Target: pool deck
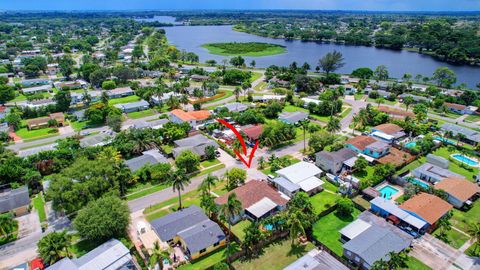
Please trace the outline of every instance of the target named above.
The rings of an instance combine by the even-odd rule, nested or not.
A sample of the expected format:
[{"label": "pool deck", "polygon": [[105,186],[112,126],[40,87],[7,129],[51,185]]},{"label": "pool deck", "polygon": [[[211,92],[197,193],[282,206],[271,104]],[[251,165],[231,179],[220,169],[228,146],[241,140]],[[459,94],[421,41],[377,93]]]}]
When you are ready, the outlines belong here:
[{"label": "pool deck", "polygon": [[398,190],[398,192],[392,195],[390,199],[390,200],[394,201],[398,198],[402,196],[404,194],[404,190],[401,186],[390,183],[386,181],[385,181],[374,187],[374,188],[379,191],[380,190],[384,187],[389,185],[390,186]]},{"label": "pool deck", "polygon": [[[449,156],[451,157],[451,158],[457,161],[474,168],[478,168],[479,167],[479,163],[478,159],[473,157],[467,156],[463,154],[459,153],[455,153]],[[463,160],[457,158],[456,156],[462,156],[466,159],[468,159],[474,162],[476,162],[476,165],[469,164],[469,163]]]}]

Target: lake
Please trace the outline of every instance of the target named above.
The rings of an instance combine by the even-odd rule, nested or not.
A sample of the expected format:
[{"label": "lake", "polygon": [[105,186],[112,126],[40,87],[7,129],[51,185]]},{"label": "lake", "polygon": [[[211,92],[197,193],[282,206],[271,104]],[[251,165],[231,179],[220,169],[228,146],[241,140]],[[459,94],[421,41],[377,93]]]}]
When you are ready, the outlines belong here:
[{"label": "lake", "polygon": [[248,65],[254,58],[258,67],[267,67],[271,65],[286,66],[296,61],[298,65],[308,62],[313,69],[323,55],[334,50],[340,51],[345,59],[345,66],[338,70],[339,73],[349,73],[353,70],[360,67],[368,67],[373,69],[381,64],[387,66],[391,77],[400,78],[406,73],[410,73],[414,76],[418,74],[431,77],[435,69],[441,66],[446,66],[456,72],[458,83],[465,83],[471,88],[475,88],[476,83],[480,83],[480,66],[453,65],[439,61],[429,56],[407,51],[397,51],[372,47],[343,45],[331,43],[307,42],[295,40],[290,41],[269,38],[233,31],[231,26],[176,26],[174,27],[165,27],[166,35],[170,43],[181,49],[196,53],[202,63],[206,60],[213,59],[219,63],[225,56],[214,55],[209,53],[207,49],[201,47],[204,43],[225,42],[263,42],[284,45],[287,49],[286,54],[258,57],[245,57]]}]

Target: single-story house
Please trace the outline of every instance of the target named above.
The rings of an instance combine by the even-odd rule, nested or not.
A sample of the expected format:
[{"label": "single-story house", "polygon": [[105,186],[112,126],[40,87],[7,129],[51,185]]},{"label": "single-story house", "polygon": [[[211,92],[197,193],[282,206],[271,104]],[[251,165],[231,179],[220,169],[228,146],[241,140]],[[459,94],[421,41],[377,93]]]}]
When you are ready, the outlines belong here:
[{"label": "single-story house", "polygon": [[263,125],[249,125],[241,127],[241,133],[242,131],[245,135],[248,142],[253,145],[260,137],[263,131]]},{"label": "single-story house", "polygon": [[318,105],[322,103],[322,101],[318,99],[309,98],[305,97],[306,98],[301,98],[301,99],[304,103],[304,107],[309,107],[307,106],[311,103],[315,103],[313,104]]},{"label": "single-story house", "polygon": [[282,270],[297,270],[301,269],[306,270],[320,270],[324,269],[333,270],[346,270],[350,269],[341,262],[326,251],[315,248]]},{"label": "single-story house", "polygon": [[[20,157],[26,157],[37,154],[38,153],[46,151],[55,150],[57,145],[58,145],[57,143],[53,143],[53,144],[44,145],[36,147],[30,148],[23,150],[18,151],[18,154],[16,154]],[[45,182],[46,181],[42,182],[45,183]]]},{"label": "single-story house", "polygon": [[29,191],[27,186],[23,186],[16,189],[7,189],[0,192],[0,214],[8,212],[13,212],[16,216],[20,216],[28,213],[29,209],[30,200],[29,195]]},{"label": "single-story house", "polygon": [[153,121],[139,120],[135,121],[133,125],[132,124],[132,128],[137,129],[142,129],[147,128],[158,129],[162,128],[164,124],[168,123],[170,121],[167,119],[158,119]]},{"label": "single-story house", "polygon": [[253,96],[253,101],[258,102],[266,102],[274,100],[279,101],[283,100],[287,97],[284,95],[265,95],[261,96]]},{"label": "single-story house", "polygon": [[48,122],[51,120],[55,120],[59,126],[64,126],[65,124],[65,117],[63,113],[59,112],[57,113],[53,113],[51,114],[47,117],[42,117],[34,119],[27,120],[27,125],[28,129],[43,128],[48,127]]},{"label": "single-story house", "polygon": [[242,213],[232,219],[232,222],[237,222],[244,218],[248,218],[252,220],[258,220],[269,216],[281,210],[285,209],[288,201],[288,198],[283,195],[265,182],[256,180],[250,180],[242,186],[238,187],[227,193],[215,199],[215,203],[218,205],[223,205],[228,201],[228,197],[231,193],[235,193],[242,206]]},{"label": "single-story house", "polygon": [[300,111],[297,111],[293,112],[284,112],[279,115],[278,119],[283,122],[290,125],[295,125],[299,123],[308,119],[309,113],[307,112]]},{"label": "single-story house", "polygon": [[368,136],[360,135],[362,136],[357,136],[346,141],[345,143],[347,147],[357,152],[358,153],[363,154],[369,156],[373,158],[379,158],[388,154],[390,150],[391,146],[389,144],[382,141],[379,141],[372,137]]},{"label": "single-story house", "polygon": [[391,117],[397,119],[404,119],[407,117],[409,117],[413,119],[415,116],[415,114],[413,112],[395,108],[384,106],[379,106],[377,109],[382,112],[386,113],[387,114]]},{"label": "single-story house", "polygon": [[44,92],[48,92],[53,89],[51,85],[38,85],[40,86],[36,86],[25,88],[24,87],[21,91],[25,94],[34,94]]},{"label": "single-story house", "polygon": [[448,195],[448,202],[457,208],[461,208],[466,205],[470,206],[480,192],[480,188],[477,184],[467,180],[463,178],[455,177],[448,177],[439,182],[435,185],[435,189],[441,190],[445,191]]},{"label": "single-story house", "polygon": [[109,144],[113,139],[112,134],[101,132],[101,133],[80,139],[80,146],[85,148],[86,147],[90,147],[101,146]]},{"label": "single-story house", "polygon": [[[43,107],[51,105],[56,105],[56,101],[55,100],[51,98],[46,98],[48,99],[43,99],[27,101],[23,106],[26,107],[32,108],[36,108]],[[21,104],[20,106],[22,106]]]},{"label": "single-story house", "polygon": [[9,110],[6,106],[0,105],[0,119],[3,119],[9,111]]},{"label": "single-story house", "polygon": [[383,90],[377,89],[379,90],[375,90],[371,88],[366,88],[365,91],[368,95],[369,94],[372,92],[376,92],[378,94],[378,98],[379,97],[386,99],[390,97],[390,95],[394,94],[395,93]]},{"label": "single-story house", "polygon": [[78,89],[85,88],[89,85],[84,81],[82,80],[78,80],[76,81],[58,82],[54,83],[54,84],[57,89],[64,90],[73,90]]},{"label": "single-story house", "polygon": [[430,102],[431,100],[431,99],[426,97],[414,95],[406,93],[402,94],[397,97],[403,102],[403,100],[407,97],[411,97],[415,103],[424,102]]},{"label": "single-story house", "polygon": [[173,92],[174,91],[170,92],[164,93],[160,96],[158,95],[152,96],[152,99],[153,103],[158,104],[167,102],[167,100],[168,100],[173,97],[173,98],[177,98],[179,99],[182,95],[179,93]]},{"label": "single-story house", "polygon": [[136,93],[129,87],[123,87],[121,88],[116,88],[111,90],[107,90],[107,93],[108,97],[112,99],[124,97],[133,95]]},{"label": "single-story house", "polygon": [[291,184],[298,186],[297,190],[301,190],[311,195],[323,190],[324,181],[320,180],[319,178],[323,172],[320,168],[311,163],[301,161],[277,171],[276,172],[279,178],[283,178],[289,181],[290,183],[288,187],[283,180],[278,181],[274,181],[273,184],[281,191],[290,196],[292,196],[294,192],[286,192],[292,188],[290,188]]},{"label": "single-story house", "polygon": [[399,207],[404,210],[429,224],[427,231],[431,232],[437,227],[437,222],[449,212],[453,207],[452,205],[438,197],[434,195],[422,192],[402,203]]},{"label": "single-story house", "polygon": [[453,177],[457,177],[464,178],[464,177],[449,170],[427,162],[418,167],[412,171],[412,175],[417,178],[421,180],[427,181],[432,183],[436,183],[441,181],[445,178]]},{"label": "single-story house", "polygon": [[466,106],[461,104],[451,103],[445,102],[444,104],[450,111],[455,113],[464,115],[465,114],[476,114],[478,107],[472,106]]},{"label": "single-story house", "polygon": [[171,110],[170,119],[173,123],[182,123],[187,122],[193,127],[197,126],[204,123],[205,122],[209,119],[211,115],[209,111],[207,110],[189,111],[185,111],[178,109],[176,109],[172,111]]},{"label": "single-story house", "polygon": [[316,154],[316,166],[317,166],[324,171],[331,173],[335,175],[341,172],[341,171],[344,166],[344,162],[352,158],[357,156],[357,152],[349,148],[343,148],[334,152],[322,151]]},{"label": "single-story house", "polygon": [[140,101],[128,103],[118,104],[114,105],[115,107],[119,109],[124,113],[136,112],[145,110],[149,109],[149,104],[148,102],[144,100],[140,100]]},{"label": "single-story house", "polygon": [[289,83],[291,82],[283,80],[276,78],[278,77],[273,77],[273,78],[269,80],[269,84],[274,87],[287,87],[291,84]]},{"label": "single-story house", "polygon": [[153,150],[144,151],[141,156],[136,157],[125,161],[125,165],[133,172],[137,171],[148,164],[153,165],[163,163],[168,163],[168,160],[160,153],[158,149],[151,149]]},{"label": "single-story house", "polygon": [[395,124],[390,123],[386,123],[373,127],[372,129],[371,136],[372,136],[381,140],[391,143],[402,138],[406,136],[406,134],[403,129],[403,128]]},{"label": "single-story house", "polygon": [[101,270],[124,269],[136,269],[135,264],[128,248],[123,243],[116,239],[111,239],[82,256],[78,258],[71,259],[67,256],[54,264],[49,266],[44,270],[81,270],[92,269]]},{"label": "single-story house", "polygon": [[205,150],[208,146],[212,146],[216,149],[220,146],[214,141],[201,134],[197,134],[197,135],[174,141],[175,148],[171,151],[175,159],[181,152],[188,150],[198,155],[202,158],[206,157],[205,156]]},{"label": "single-story house", "polygon": [[21,87],[28,87],[42,85],[51,85],[52,83],[52,81],[48,79],[38,78],[36,79],[29,79],[23,80],[19,83],[23,86]]},{"label": "single-story house", "polygon": [[461,140],[463,141],[470,144],[475,146],[476,145],[480,142],[480,132],[464,127],[457,125],[449,123],[444,123],[440,128],[442,131],[447,132],[447,131],[452,132],[453,136],[455,136],[458,134],[463,134],[464,136],[465,137]]},{"label": "single-story house", "polygon": [[227,112],[242,112],[248,109],[249,108],[248,105],[236,102],[232,102],[234,103],[230,103],[220,106],[216,107],[215,110],[216,111],[218,112],[220,108],[225,108],[229,111]]},{"label": "single-story house", "polygon": [[180,244],[184,252],[193,260],[213,251],[225,245],[226,241],[226,237],[219,225],[209,219],[199,206],[193,205],[192,206],[182,209],[154,220],[150,222],[153,230],[161,241],[171,244]]},{"label": "single-story house", "polygon": [[206,81],[211,77],[203,75],[194,74],[190,76],[190,79],[197,82],[202,82]]}]

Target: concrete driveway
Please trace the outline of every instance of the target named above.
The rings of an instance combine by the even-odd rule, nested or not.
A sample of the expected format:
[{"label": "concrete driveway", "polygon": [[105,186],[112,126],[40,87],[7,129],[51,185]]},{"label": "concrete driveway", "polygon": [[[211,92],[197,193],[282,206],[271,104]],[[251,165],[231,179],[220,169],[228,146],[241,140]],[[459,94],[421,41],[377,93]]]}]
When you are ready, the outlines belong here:
[{"label": "concrete driveway", "polygon": [[39,217],[37,211],[33,211],[17,218],[15,219],[18,221],[19,229],[18,235],[18,239],[24,238],[34,233],[38,233],[39,231],[41,234],[41,229]]}]

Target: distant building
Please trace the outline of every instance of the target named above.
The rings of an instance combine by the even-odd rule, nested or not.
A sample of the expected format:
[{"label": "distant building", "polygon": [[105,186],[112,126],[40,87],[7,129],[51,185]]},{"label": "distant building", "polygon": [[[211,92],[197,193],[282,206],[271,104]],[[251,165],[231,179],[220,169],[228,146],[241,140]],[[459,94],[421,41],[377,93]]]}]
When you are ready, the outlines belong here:
[{"label": "distant building", "polygon": [[308,119],[309,113],[301,111],[297,111],[293,112],[285,112],[280,114],[278,118],[279,120],[280,121],[290,125],[295,125],[299,123]]},{"label": "distant building", "polygon": [[478,107],[472,106],[467,106],[459,104],[453,103],[449,103],[445,102],[444,104],[450,111],[455,113],[464,115],[465,114],[476,114],[478,109]]},{"label": "distant building", "polygon": [[110,90],[106,90],[107,92],[108,97],[112,99],[125,97],[134,95],[136,93],[129,87],[123,87],[121,88],[117,88]]},{"label": "distant building", "polygon": [[220,108],[225,108],[229,111],[227,112],[242,112],[248,109],[249,108],[248,105],[236,102],[232,102],[234,103],[230,103],[220,106],[216,107],[215,110],[216,111],[218,112]]},{"label": "distant building", "polygon": [[465,137],[461,139],[463,141],[474,146],[480,143],[480,132],[464,127],[457,125],[449,123],[446,123],[441,126],[441,130],[445,132],[451,132],[453,136],[457,136],[457,134],[461,134]]},{"label": "distant building", "polygon": [[279,101],[283,100],[287,97],[284,95],[265,95],[261,96],[253,96],[253,101],[260,102],[266,102],[274,100]]},{"label": "distant building", "polygon": [[23,80],[19,83],[23,86],[21,87],[29,87],[43,85],[51,85],[52,83],[52,81],[48,79],[40,78],[36,78],[38,79],[29,79]]},{"label": "distant building", "polygon": [[405,93],[398,96],[402,103],[403,101],[406,97],[411,97],[415,103],[424,102],[430,102],[431,100],[431,99],[426,97],[413,95]]},{"label": "distant building", "polygon": [[59,112],[60,113],[53,113],[48,117],[42,117],[34,119],[27,120],[27,125],[28,129],[32,129],[43,128],[48,127],[49,123],[49,121],[54,120],[57,122],[58,126],[64,126],[65,124],[65,117],[63,113]]},{"label": "distant building", "polygon": [[463,178],[453,177],[448,178],[444,179],[435,185],[435,189],[441,190],[445,191],[448,195],[448,202],[457,208],[461,208],[464,206],[471,206],[473,202],[478,196],[480,189],[477,184],[467,180]]},{"label": "distant building", "polygon": [[146,110],[150,108],[150,106],[148,102],[144,100],[140,100],[140,101],[128,103],[118,104],[114,105],[115,107],[119,109],[124,113],[128,113],[141,111]]},{"label": "distant building", "polygon": [[21,92],[22,91],[25,94],[35,94],[44,92],[48,92],[53,89],[51,85],[37,85],[39,86],[35,86],[26,88],[22,88]]},{"label": "distant building", "polygon": [[377,109],[382,112],[383,112],[387,114],[391,117],[397,119],[404,119],[407,117],[409,117],[413,119],[415,116],[415,114],[413,112],[404,110],[402,109],[398,109],[390,107],[384,106],[379,106]]},{"label": "distant building", "polygon": [[219,146],[215,141],[208,138],[201,134],[199,134],[190,137],[174,141],[175,148],[172,151],[172,153],[175,158],[184,151],[191,151],[203,158],[206,156],[205,150],[208,146],[212,146],[216,150]]},{"label": "distant building", "polygon": [[30,200],[29,195],[29,191],[27,186],[23,186],[16,189],[6,189],[0,192],[0,214],[8,212],[13,212],[15,216],[20,216],[28,213],[29,209]]},{"label": "distant building", "polygon": [[160,153],[158,149],[152,149],[154,150],[149,150],[142,153],[142,155],[125,161],[125,165],[133,172],[137,171],[148,164],[150,165],[154,165],[162,163],[168,163],[168,160]]},{"label": "distant building", "polygon": [[209,119],[211,115],[209,111],[208,110],[190,111],[185,111],[178,109],[176,109],[172,111],[171,110],[170,119],[173,123],[182,123],[187,122],[191,125],[189,126],[195,127],[206,122]]},{"label": "distant building", "polygon": [[113,139],[112,135],[107,133],[101,132],[101,133],[80,139],[80,146],[84,148],[87,147],[92,147],[101,146],[109,144],[112,140]]}]

